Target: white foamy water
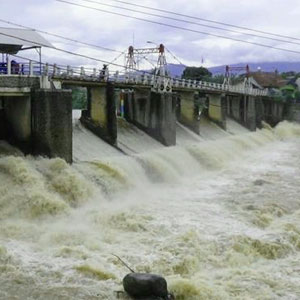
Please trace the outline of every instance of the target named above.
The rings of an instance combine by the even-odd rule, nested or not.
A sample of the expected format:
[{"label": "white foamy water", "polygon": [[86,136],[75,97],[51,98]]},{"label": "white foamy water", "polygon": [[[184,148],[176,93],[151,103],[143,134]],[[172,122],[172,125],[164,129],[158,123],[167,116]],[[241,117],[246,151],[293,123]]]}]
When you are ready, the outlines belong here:
[{"label": "white foamy water", "polygon": [[125,153],[129,155],[134,154],[145,152],[158,149],[165,148],[162,144],[151,137],[139,129],[135,126],[129,123],[124,119],[119,118],[118,121],[118,135],[117,139],[118,147]]},{"label": "white foamy water", "polygon": [[229,117],[227,117],[226,120],[226,131],[234,135],[236,134],[240,134],[249,132],[250,131],[236,121]]},{"label": "white foamy water", "polygon": [[[0,299],[117,299],[115,291],[122,290],[121,281],[128,271],[113,254],[118,255],[137,271],[159,273],[166,277],[171,291],[180,299],[194,300],[209,299],[300,299],[299,259],[300,243],[300,171],[299,166],[300,126],[284,122],[272,131],[268,129],[189,145],[159,149],[131,156],[116,156],[79,161],[70,166],[60,159],[47,159],[8,155],[11,151],[18,155],[16,151],[7,146],[0,147],[0,219]],[[123,295],[118,299],[128,299]]]},{"label": "white foamy water", "polygon": [[183,146],[185,146],[189,144],[195,144],[204,141],[204,139],[200,136],[190,130],[189,129],[178,122],[176,124],[176,145]]},{"label": "white foamy water", "polygon": [[231,134],[227,132],[222,129],[218,126],[212,122],[205,116],[203,114],[200,119],[200,135],[203,139],[208,140],[216,140],[230,135]]},{"label": "white foamy water", "polygon": [[73,161],[90,161],[95,159],[99,159],[112,156],[118,156],[123,155],[123,153],[107,143],[94,134],[82,125],[79,119],[81,116],[81,110],[73,110]]}]

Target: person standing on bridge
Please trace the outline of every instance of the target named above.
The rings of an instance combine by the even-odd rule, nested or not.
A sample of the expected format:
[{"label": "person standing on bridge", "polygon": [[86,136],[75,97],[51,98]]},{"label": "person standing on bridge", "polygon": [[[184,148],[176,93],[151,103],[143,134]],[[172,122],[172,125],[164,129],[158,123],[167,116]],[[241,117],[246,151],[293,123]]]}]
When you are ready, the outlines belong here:
[{"label": "person standing on bridge", "polygon": [[104,64],[102,69],[100,73],[100,80],[107,81],[108,79],[108,73],[109,75],[108,69],[108,65]]},{"label": "person standing on bridge", "polygon": [[11,63],[11,74],[19,74],[19,64],[14,60],[12,60]]}]

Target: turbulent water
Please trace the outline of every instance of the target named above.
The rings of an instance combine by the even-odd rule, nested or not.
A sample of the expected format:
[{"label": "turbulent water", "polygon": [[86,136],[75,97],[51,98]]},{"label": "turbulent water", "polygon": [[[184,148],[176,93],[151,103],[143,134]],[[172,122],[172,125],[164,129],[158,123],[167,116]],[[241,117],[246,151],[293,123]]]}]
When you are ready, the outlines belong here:
[{"label": "turbulent water", "polygon": [[[300,299],[300,168],[300,126],[284,122],[273,129],[267,128],[257,132],[238,135],[229,135],[215,141],[203,141],[195,144],[158,149],[130,156],[116,155],[102,160],[97,156],[79,161],[84,152],[78,150],[78,158],[72,167],[60,159],[23,157],[21,153],[4,143],[0,143],[0,299],[117,299],[117,291],[122,290],[121,280],[129,272],[114,255],[119,256],[136,271],[159,273],[166,277],[170,289],[178,300],[225,299]],[[128,299],[122,293],[118,299]]]}]

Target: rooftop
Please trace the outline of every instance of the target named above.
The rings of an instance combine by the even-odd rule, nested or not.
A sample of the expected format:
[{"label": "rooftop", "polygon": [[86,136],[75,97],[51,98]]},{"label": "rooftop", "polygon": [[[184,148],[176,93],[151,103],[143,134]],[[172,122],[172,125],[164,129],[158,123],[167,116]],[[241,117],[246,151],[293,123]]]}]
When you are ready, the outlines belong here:
[{"label": "rooftop", "polygon": [[256,82],[260,85],[265,88],[279,88],[284,86],[287,82],[287,80],[283,79],[276,71],[275,73],[258,71],[259,72],[250,72],[249,76],[254,78]]},{"label": "rooftop", "polygon": [[15,54],[22,49],[23,46],[28,47],[38,47],[36,48],[45,47],[54,47],[49,42],[34,30],[29,29],[9,28],[4,27],[0,27],[0,52],[2,53]]}]

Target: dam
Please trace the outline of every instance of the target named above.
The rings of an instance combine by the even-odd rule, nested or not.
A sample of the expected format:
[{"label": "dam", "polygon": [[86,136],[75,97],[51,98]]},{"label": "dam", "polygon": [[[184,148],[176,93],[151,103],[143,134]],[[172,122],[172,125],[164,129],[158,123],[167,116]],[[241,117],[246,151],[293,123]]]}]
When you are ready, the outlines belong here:
[{"label": "dam", "polygon": [[[172,86],[172,92],[154,90],[150,79],[140,78],[108,82],[94,78],[60,73],[54,65],[51,75],[29,73],[0,75],[0,278],[0,299],[101,299],[105,300],[128,299],[127,295],[116,293],[122,289],[122,279],[129,271],[114,255],[119,256],[137,272],[149,272],[161,274],[167,279],[169,288],[176,298],[184,300],[221,299],[299,299],[300,211],[299,195],[300,131],[298,106],[287,107],[256,91],[247,92],[224,86],[212,86],[206,83],[181,82]],[[70,85],[87,88],[88,104],[85,110],[72,111]],[[122,98],[118,93],[124,90]]]},{"label": "dam", "polygon": [[[92,116],[98,117],[97,113],[71,110],[71,92],[67,90],[39,91],[38,97],[28,94],[11,94],[17,90],[3,90],[1,112],[12,126],[12,145],[6,137],[0,141],[0,228],[0,299],[18,298],[35,299],[129,299],[120,294],[122,278],[129,272],[113,255],[117,255],[138,272],[151,272],[161,274],[167,279],[170,291],[179,299],[193,300],[208,299],[298,299],[300,292],[295,275],[298,271],[300,227],[299,220],[299,168],[300,124],[281,120],[274,128],[263,122],[255,130],[239,119],[229,97],[225,108],[203,112],[198,120],[193,110],[185,109],[184,114],[191,118],[183,120],[179,112],[183,112],[184,102],[170,110],[172,134],[164,140],[157,132],[165,133],[147,121],[147,109],[133,121],[129,115],[114,115],[112,130],[93,128]],[[38,105],[46,110],[27,109],[28,105]],[[34,128],[40,133],[38,137],[30,134]],[[170,109],[177,102],[169,98]],[[31,118],[35,121],[38,126],[32,127]],[[2,139],[10,131],[4,129]],[[102,114],[99,120],[109,120]],[[26,126],[17,127],[21,120]],[[48,147],[39,148],[41,142]],[[173,145],[165,146],[166,141]]]}]

